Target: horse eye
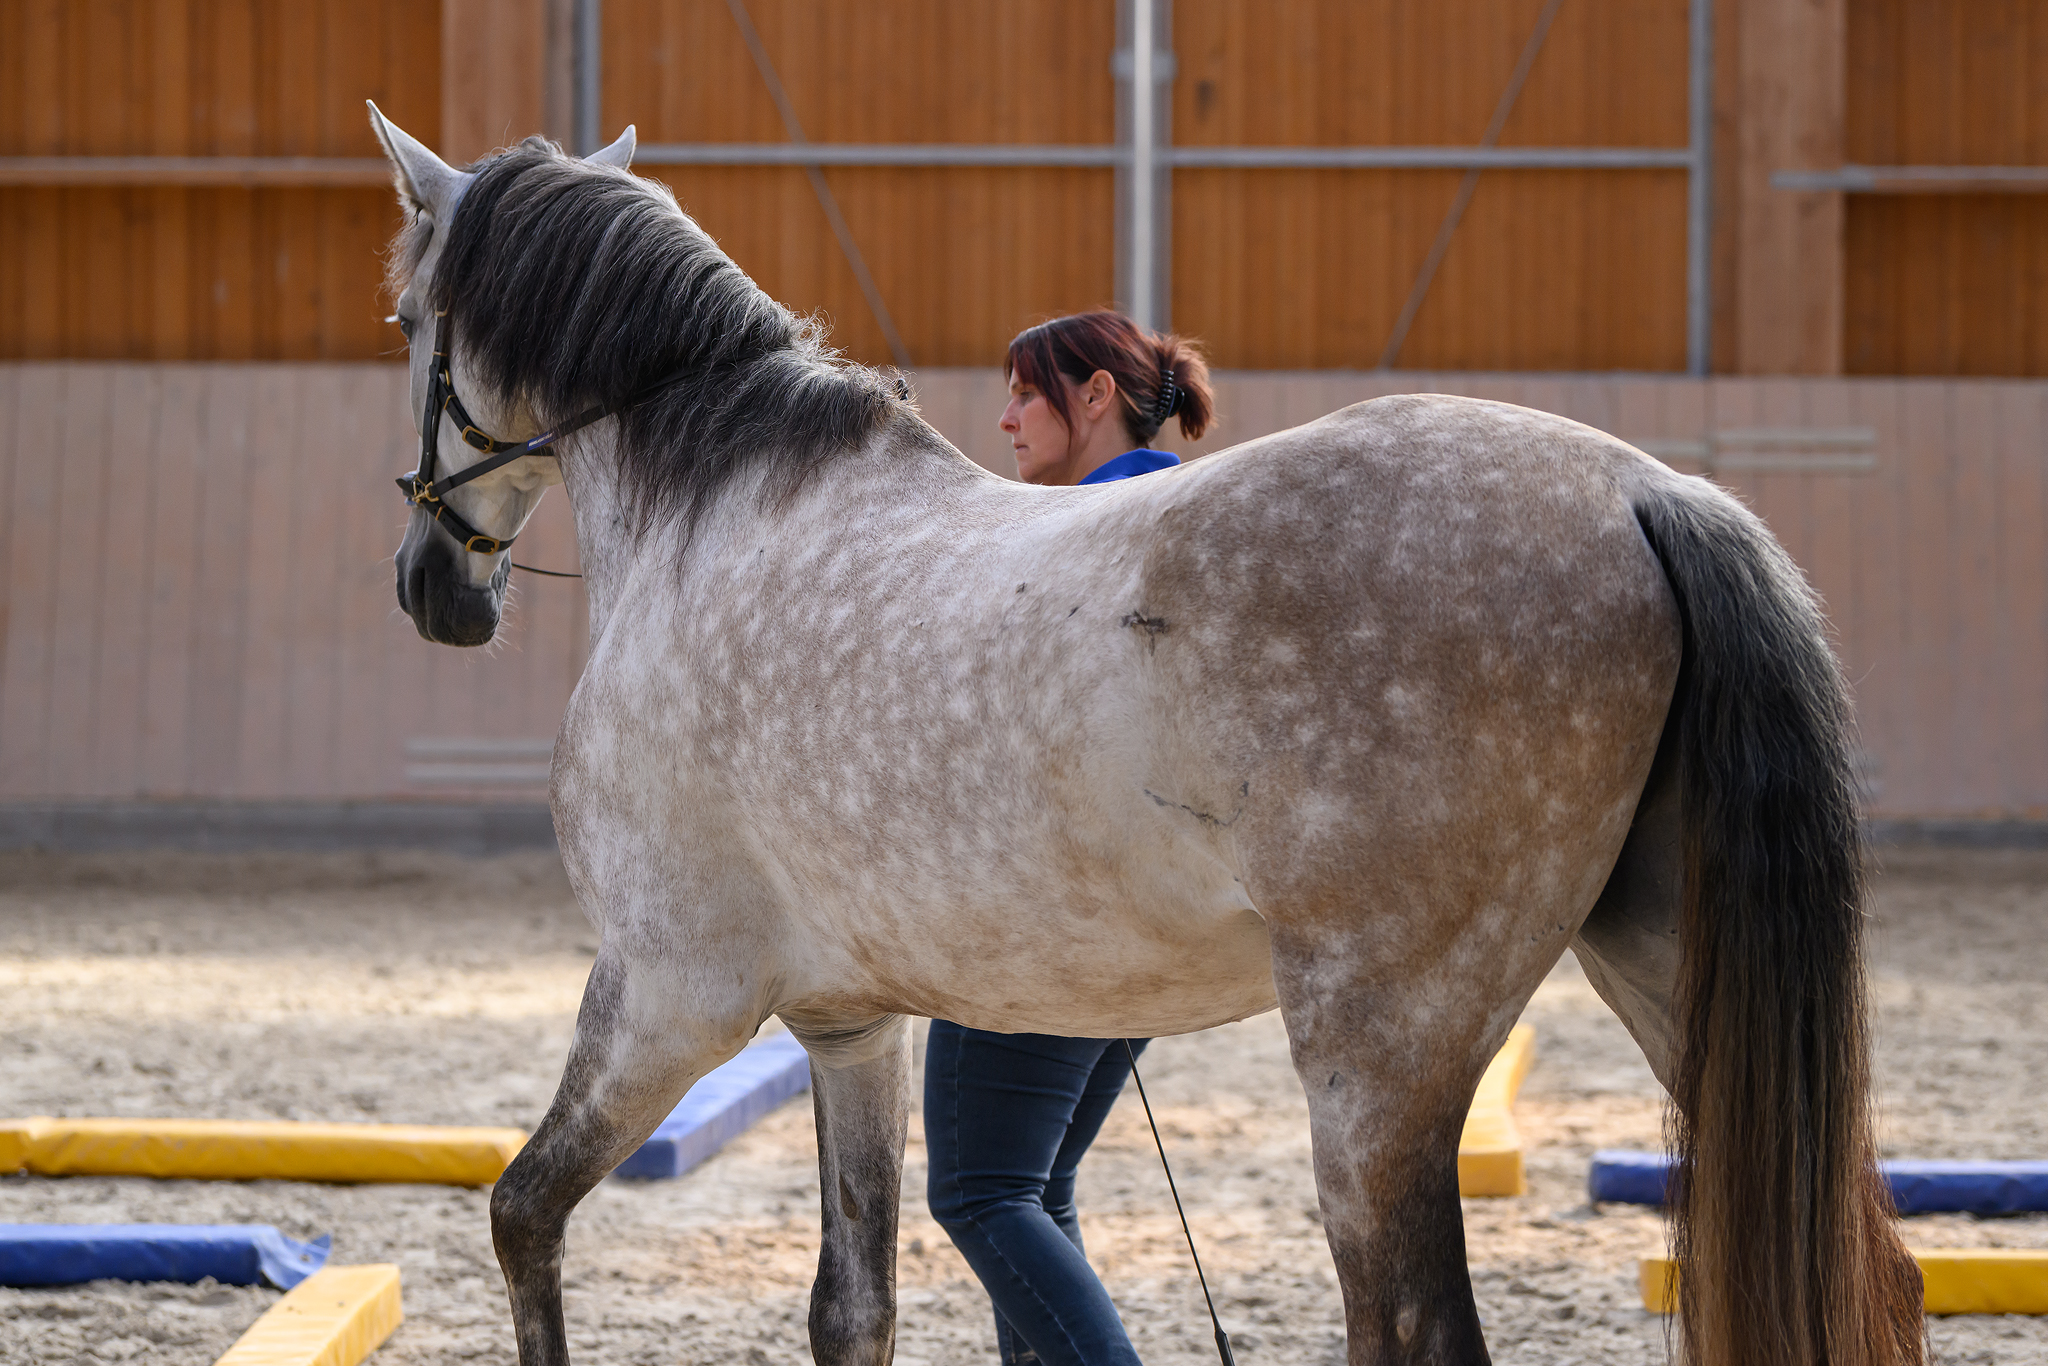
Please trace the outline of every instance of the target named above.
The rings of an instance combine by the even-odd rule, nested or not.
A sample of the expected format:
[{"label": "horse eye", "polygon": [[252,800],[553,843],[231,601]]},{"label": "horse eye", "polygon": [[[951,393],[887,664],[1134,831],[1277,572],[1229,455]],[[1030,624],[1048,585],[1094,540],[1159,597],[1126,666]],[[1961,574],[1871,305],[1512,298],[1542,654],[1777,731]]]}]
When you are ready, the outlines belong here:
[{"label": "horse eye", "polygon": [[401,314],[394,317],[404,337],[409,341],[412,337],[416,324],[412,319]]}]

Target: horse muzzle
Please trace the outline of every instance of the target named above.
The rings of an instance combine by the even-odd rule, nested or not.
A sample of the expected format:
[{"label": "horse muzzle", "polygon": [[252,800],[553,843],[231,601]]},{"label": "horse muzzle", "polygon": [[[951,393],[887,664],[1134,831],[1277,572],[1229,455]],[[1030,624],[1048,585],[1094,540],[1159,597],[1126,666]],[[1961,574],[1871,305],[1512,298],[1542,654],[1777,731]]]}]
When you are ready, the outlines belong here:
[{"label": "horse muzzle", "polygon": [[467,581],[456,561],[457,553],[431,539],[411,555],[398,557],[396,587],[400,608],[408,614],[422,638],[440,644],[469,647],[486,645],[495,638],[501,617],[509,565],[502,561],[488,581],[480,585]]}]

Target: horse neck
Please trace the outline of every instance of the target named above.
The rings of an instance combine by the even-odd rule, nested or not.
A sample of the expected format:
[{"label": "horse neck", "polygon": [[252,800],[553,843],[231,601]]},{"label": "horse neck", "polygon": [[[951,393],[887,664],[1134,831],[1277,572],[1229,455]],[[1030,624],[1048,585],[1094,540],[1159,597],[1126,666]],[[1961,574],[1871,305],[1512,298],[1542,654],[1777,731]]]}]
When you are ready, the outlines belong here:
[{"label": "horse neck", "polygon": [[589,641],[594,646],[601,637],[630,568],[634,545],[620,495],[616,458],[616,423],[604,423],[565,453],[561,465],[565,491],[570,500],[577,536],[579,559],[588,610]]}]

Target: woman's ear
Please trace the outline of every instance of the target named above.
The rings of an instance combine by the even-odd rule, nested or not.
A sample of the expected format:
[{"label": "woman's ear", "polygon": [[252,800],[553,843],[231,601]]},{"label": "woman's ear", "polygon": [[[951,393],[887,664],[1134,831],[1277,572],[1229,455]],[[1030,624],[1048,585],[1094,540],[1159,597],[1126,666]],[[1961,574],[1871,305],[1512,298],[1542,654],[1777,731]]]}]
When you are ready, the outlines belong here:
[{"label": "woman's ear", "polygon": [[1091,419],[1099,420],[1107,411],[1117,392],[1116,380],[1108,371],[1099,369],[1089,377],[1083,390],[1083,401]]}]

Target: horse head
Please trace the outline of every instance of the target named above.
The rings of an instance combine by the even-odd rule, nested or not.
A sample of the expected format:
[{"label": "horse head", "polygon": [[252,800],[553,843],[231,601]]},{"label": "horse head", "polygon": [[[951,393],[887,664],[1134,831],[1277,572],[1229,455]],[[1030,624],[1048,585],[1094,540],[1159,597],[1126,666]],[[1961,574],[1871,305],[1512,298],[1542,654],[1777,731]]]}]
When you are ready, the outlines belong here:
[{"label": "horse head", "polygon": [[[397,318],[409,347],[410,405],[421,442],[416,473],[399,481],[413,507],[395,562],[397,600],[425,639],[457,646],[485,645],[496,636],[509,579],[511,542],[530,518],[547,487],[562,480],[553,451],[534,439],[546,435],[522,396],[502,391],[464,364],[450,301],[437,294],[435,281],[453,220],[475,173],[457,169],[384,117],[372,102],[369,121],[394,167],[395,186],[407,219],[390,262]],[[623,170],[631,159],[635,132],[629,127],[618,141],[586,160]]]}]

